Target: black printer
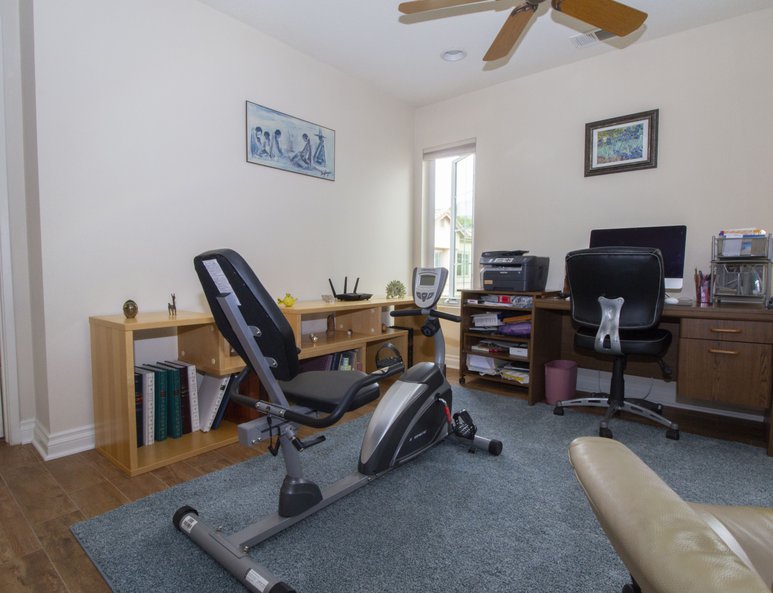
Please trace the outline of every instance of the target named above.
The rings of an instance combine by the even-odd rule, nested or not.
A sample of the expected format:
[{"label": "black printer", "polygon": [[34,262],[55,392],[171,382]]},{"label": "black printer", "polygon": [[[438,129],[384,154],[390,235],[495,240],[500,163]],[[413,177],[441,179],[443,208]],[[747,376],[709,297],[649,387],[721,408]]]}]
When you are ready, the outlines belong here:
[{"label": "black printer", "polygon": [[514,250],[512,251],[493,251],[483,252],[480,259],[481,268],[480,273],[482,290],[492,290],[538,292],[544,291],[547,280],[549,264],[549,258],[529,255],[524,255],[529,252],[525,250]]}]

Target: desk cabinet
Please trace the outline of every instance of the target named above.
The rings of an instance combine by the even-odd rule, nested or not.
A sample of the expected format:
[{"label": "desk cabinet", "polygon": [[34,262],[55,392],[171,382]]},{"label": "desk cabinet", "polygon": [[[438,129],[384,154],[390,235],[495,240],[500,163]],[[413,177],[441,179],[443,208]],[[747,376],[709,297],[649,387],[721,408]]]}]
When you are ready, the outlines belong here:
[{"label": "desk cabinet", "polygon": [[773,324],[756,322],[713,319],[683,319],[681,323],[681,336],[679,342],[679,365],[677,395],[686,398],[741,407],[757,411],[770,410],[772,377],[771,362],[773,351]]}]

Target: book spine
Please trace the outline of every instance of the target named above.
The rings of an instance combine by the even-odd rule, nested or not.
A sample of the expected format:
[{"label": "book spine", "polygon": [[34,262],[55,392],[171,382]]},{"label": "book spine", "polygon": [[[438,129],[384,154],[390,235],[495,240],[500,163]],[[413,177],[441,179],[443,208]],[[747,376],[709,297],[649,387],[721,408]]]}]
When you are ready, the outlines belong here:
[{"label": "book spine", "polygon": [[189,400],[191,419],[191,431],[197,431],[201,429],[198,399],[198,389],[196,368],[195,365],[189,364],[186,370],[188,376]]},{"label": "book spine", "polygon": [[211,425],[212,430],[217,429],[222,421],[226,408],[230,399],[230,389],[229,389],[233,376],[223,377],[220,389],[221,392],[219,405],[217,407],[215,416]]},{"label": "book spine", "polygon": [[144,446],[143,404],[143,385],[142,374],[135,372],[134,376],[135,392],[136,425],[137,445],[139,447]]},{"label": "book spine", "polygon": [[167,394],[167,376],[165,371],[154,370],[155,388],[155,441],[164,441],[167,437],[167,417],[168,413]]},{"label": "book spine", "polygon": [[183,367],[178,367],[177,371],[180,388],[181,412],[182,430],[182,434],[187,434],[192,431],[191,424],[190,397],[187,368]]},{"label": "book spine", "polygon": [[144,445],[153,445],[155,438],[155,373],[146,372],[142,373],[143,379],[143,403],[144,429]]},{"label": "book spine", "polygon": [[171,370],[166,371],[167,379],[167,404],[168,408],[167,421],[167,431],[169,436],[173,438],[178,438],[182,436],[183,432],[180,388],[179,373],[177,370]]}]

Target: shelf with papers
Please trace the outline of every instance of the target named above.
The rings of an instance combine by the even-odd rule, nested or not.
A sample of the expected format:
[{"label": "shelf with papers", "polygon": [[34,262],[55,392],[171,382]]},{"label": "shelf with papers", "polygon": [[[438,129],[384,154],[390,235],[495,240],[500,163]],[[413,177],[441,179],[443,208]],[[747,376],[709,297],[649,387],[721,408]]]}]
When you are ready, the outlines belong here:
[{"label": "shelf with papers", "polygon": [[469,379],[489,381],[513,387],[519,392],[526,391],[526,398],[531,402],[529,374],[531,364],[532,339],[531,324],[535,300],[554,294],[543,292],[519,292],[476,290],[464,290],[461,300],[460,349],[460,383],[464,384]]}]

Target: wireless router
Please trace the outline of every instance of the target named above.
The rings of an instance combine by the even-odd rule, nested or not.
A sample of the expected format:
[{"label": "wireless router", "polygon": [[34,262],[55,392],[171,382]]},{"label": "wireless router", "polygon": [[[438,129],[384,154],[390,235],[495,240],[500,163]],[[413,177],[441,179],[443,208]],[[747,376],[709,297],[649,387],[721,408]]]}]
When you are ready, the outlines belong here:
[{"label": "wireless router", "polygon": [[357,279],[354,287],[354,291],[352,293],[347,292],[348,281],[348,277],[345,277],[344,286],[344,291],[342,294],[338,294],[335,289],[331,279],[329,279],[330,287],[335,298],[344,301],[352,301],[367,300],[371,298],[373,294],[363,293],[358,293],[357,289],[359,281],[359,276]]}]

